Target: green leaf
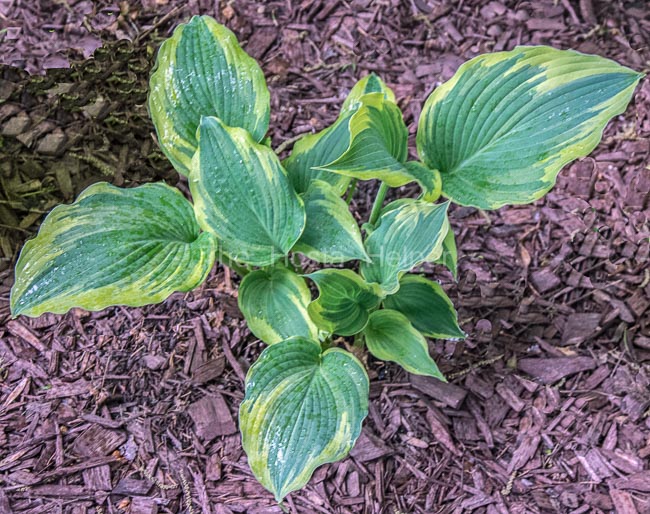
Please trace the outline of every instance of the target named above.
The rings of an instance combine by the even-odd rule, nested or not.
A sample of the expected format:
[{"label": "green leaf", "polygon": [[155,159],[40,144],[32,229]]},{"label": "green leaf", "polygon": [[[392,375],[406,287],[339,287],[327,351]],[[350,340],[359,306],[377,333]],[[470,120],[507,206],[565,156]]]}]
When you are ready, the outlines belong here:
[{"label": "green leaf", "polygon": [[407,143],[408,132],[399,107],[394,103],[386,100],[383,93],[371,93],[365,95],[358,101],[359,105],[355,113],[349,119],[349,127],[350,137],[348,146],[341,155],[317,168],[362,180],[380,179],[393,188],[412,182],[413,178],[404,165],[408,151]]},{"label": "green leaf", "polygon": [[338,263],[353,260],[369,260],[364,248],[359,228],[346,203],[328,183],[318,180],[313,180],[305,194],[301,195],[304,202],[306,213],[306,225],[301,237],[293,250],[303,253],[308,257],[319,262]]},{"label": "green leaf", "polygon": [[256,270],[246,275],[240,284],[238,303],[252,333],[261,340],[269,344],[274,344],[294,336],[301,336],[311,339],[318,339],[318,330],[308,314],[307,307],[311,300],[311,293],[304,279],[293,272],[282,267],[275,267],[269,270]]},{"label": "green leaf", "polygon": [[361,262],[360,267],[361,274],[369,282],[375,282],[381,285],[382,289],[389,294],[396,292],[399,287],[399,275],[424,262],[441,246],[447,232],[446,215],[449,203],[434,204],[421,200],[402,199],[387,205],[382,212],[377,225],[367,238],[365,244],[367,252],[372,259],[371,263]]},{"label": "green leaf", "polygon": [[364,96],[371,93],[382,93],[383,97],[390,102],[396,103],[394,92],[376,75],[371,73],[359,80],[352,89],[346,98],[341,109],[341,112],[350,111],[356,111]]},{"label": "green leaf", "polygon": [[294,146],[291,155],[283,161],[283,165],[286,169],[295,190],[300,193],[305,193],[308,189],[311,182],[317,180],[329,183],[339,195],[343,195],[349,185],[351,178],[320,169],[318,167],[329,162],[344,152],[349,145],[350,137],[348,124],[353,112],[347,112],[339,117],[333,125],[316,134],[308,134],[297,141]]},{"label": "green leaf", "polygon": [[411,325],[408,318],[399,312],[392,310],[383,309],[372,313],[368,324],[364,330],[365,339],[368,349],[372,355],[381,360],[395,362],[411,373],[419,375],[426,375],[446,381],[445,377],[439,370],[435,362],[429,355],[427,343],[422,334]]},{"label": "green leaf", "polygon": [[398,311],[407,317],[416,329],[429,337],[444,339],[453,339],[464,338],[466,334],[459,327],[456,312],[452,303],[440,285],[423,277],[415,275],[406,275],[400,281],[400,288],[396,293],[387,297],[384,301],[384,306],[388,309]]},{"label": "green leaf", "polygon": [[417,136],[418,153],[426,166],[441,171],[444,195],[457,203],[485,209],[493,209],[509,204],[525,204],[540,198],[554,185],[558,173],[564,165],[591,152],[601,139],[603,129],[610,118],[624,111],[642,75],[605,58],[540,46],[536,47],[519,47],[512,51],[481,55],[462,65],[452,79],[435,90],[426,102],[420,119]]},{"label": "green leaf", "polygon": [[251,468],[257,479],[281,501],[287,494],[304,486],[318,466],[345,458],[360,434],[362,421],[366,417],[368,408],[369,381],[363,365],[350,353],[334,347],[322,353],[319,343],[301,338],[293,338],[266,348],[249,371],[246,380],[246,395],[240,407],[240,426],[243,444]]},{"label": "green leaf", "polygon": [[273,263],[289,252],[301,235],[305,222],[305,213],[303,203],[293,189],[275,153],[266,146],[256,143],[246,130],[225,126],[221,120],[213,117],[203,117],[199,129],[199,148],[192,161],[192,169],[189,184],[195,204],[197,219],[203,229],[212,233],[219,239],[221,250],[231,259],[252,265],[265,266]]},{"label": "green leaf", "polygon": [[216,241],[207,233],[200,234],[191,205],[179,191],[162,183],[150,184],[130,189],[121,189],[103,182],[88,187],[73,204],[58,206],[49,213],[35,238],[26,243],[16,264],[16,279],[11,294],[11,310],[13,315],[38,316],[45,312],[64,313],[74,307],[96,311],[112,305],[140,306],[160,302],[176,291],[189,291],[201,283],[211,269],[215,259]]},{"label": "green leaf", "polygon": [[239,45],[235,36],[231,31],[208,16],[194,16],[189,23],[179,25],[175,30],[172,37],[166,40],[159,50],[155,67],[150,79],[149,109],[162,149],[180,174],[189,175],[190,162],[197,147],[196,131],[202,116],[216,116],[229,126],[242,128],[249,131],[257,142],[262,140],[268,128],[270,108],[270,97],[263,73],[256,61],[246,54]]},{"label": "green leaf", "polygon": [[455,239],[455,235],[450,226],[443,241],[441,255],[434,260],[435,263],[444,265],[448,268],[455,280],[457,280],[457,260],[458,260],[456,243]]},{"label": "green leaf", "polygon": [[378,306],[383,296],[381,289],[375,284],[369,284],[353,271],[346,269],[322,269],[306,276],[314,281],[318,287],[320,295],[316,300],[309,304],[308,311],[311,317],[318,326],[324,330],[344,336],[354,335],[362,330],[366,325],[370,311]]},{"label": "green leaf", "polygon": [[433,170],[416,161],[410,161],[405,163],[405,167],[414,180],[416,180],[422,189],[422,199],[427,201],[434,202],[440,197],[442,190],[442,181],[440,173],[436,170]]},{"label": "green leaf", "polygon": [[[338,118],[333,125],[316,134],[310,134],[303,137],[294,145],[291,155],[283,162],[295,189],[300,193],[306,192],[312,180],[322,180],[332,185],[339,195],[343,195],[351,181],[350,177],[321,169],[321,167],[329,164],[335,161],[345,153],[350,146],[352,136],[350,126],[352,117],[359,109],[370,93],[374,104],[380,103],[382,98],[389,102],[394,104],[395,97],[392,91],[375,75],[371,74],[359,81],[353,88],[344,103]],[[396,107],[391,110],[393,114]]]}]

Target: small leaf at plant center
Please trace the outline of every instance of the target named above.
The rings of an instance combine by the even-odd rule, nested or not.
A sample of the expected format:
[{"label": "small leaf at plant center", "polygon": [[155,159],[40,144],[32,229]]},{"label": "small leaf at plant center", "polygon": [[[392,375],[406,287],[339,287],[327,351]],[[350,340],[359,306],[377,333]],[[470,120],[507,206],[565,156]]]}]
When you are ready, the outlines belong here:
[{"label": "small leaf at plant center", "polygon": [[361,262],[360,269],[362,276],[369,282],[376,282],[389,294],[396,292],[399,287],[399,275],[422,263],[441,246],[448,229],[446,218],[448,203],[434,204],[421,200],[403,199],[387,205],[384,209],[375,228],[365,241],[366,250],[373,262]]},{"label": "small leaf at plant center", "polygon": [[306,215],[306,223],[305,228],[299,240],[293,250],[297,251],[318,262],[337,263],[353,260],[369,260],[364,248],[359,228],[346,203],[333,188],[330,184],[319,180],[313,180],[310,184],[307,192],[301,195],[305,205]]},{"label": "small leaf at plant center", "polygon": [[375,284],[369,284],[351,270],[345,269],[322,269],[306,276],[311,279],[317,284],[320,294],[318,298],[310,304],[308,310],[311,317],[319,327],[330,332],[345,336],[353,335],[361,331],[367,323],[370,311],[378,306],[383,296],[382,290]]}]

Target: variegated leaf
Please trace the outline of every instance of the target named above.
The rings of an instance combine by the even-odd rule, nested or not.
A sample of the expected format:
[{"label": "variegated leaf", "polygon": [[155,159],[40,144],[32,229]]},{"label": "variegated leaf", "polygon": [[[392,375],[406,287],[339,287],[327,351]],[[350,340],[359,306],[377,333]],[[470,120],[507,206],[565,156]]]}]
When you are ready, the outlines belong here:
[{"label": "variegated leaf", "polygon": [[456,203],[492,210],[504,205],[529,203],[543,196],[554,184],[558,173],[564,165],[591,152],[601,139],[603,129],[610,118],[624,111],[642,74],[601,57],[539,46],[535,47],[519,47],[511,51],[481,55],[462,65],[452,78],[434,91],[425,103],[418,127],[417,145],[420,158],[430,168],[439,170],[442,176],[443,194]]},{"label": "variegated leaf", "polygon": [[252,265],[265,266],[273,263],[289,252],[301,235],[305,222],[305,212],[303,203],[293,189],[275,153],[269,148],[254,141],[248,132],[243,129],[225,126],[221,120],[213,117],[203,117],[199,131],[199,148],[192,161],[192,170],[189,183],[194,201],[198,221],[203,229],[214,234],[220,242],[220,249],[231,259]]},{"label": "variegated leaf", "polygon": [[413,275],[405,275],[400,281],[400,288],[396,293],[387,297],[384,301],[384,306],[388,309],[398,311],[407,317],[416,329],[429,337],[444,339],[454,339],[465,338],[465,333],[459,328],[457,314],[452,303],[440,285],[421,276]]},{"label": "variegated leaf", "polygon": [[300,336],[316,340],[318,336],[318,330],[307,311],[307,307],[311,299],[311,294],[305,280],[295,273],[280,266],[276,266],[268,270],[257,270],[248,274],[243,278],[239,289],[238,304],[247,322],[249,328],[254,335],[268,344],[273,344],[294,336]]},{"label": "variegated leaf", "polygon": [[246,129],[257,143],[262,140],[268,128],[270,109],[270,97],[263,73],[256,61],[244,52],[231,31],[208,16],[194,16],[189,23],[179,25],[175,30],[173,36],[165,41],[159,50],[154,71],[150,79],[149,108],[161,147],[179,173],[189,176],[191,159],[197,147],[196,132],[202,116],[214,116],[220,118],[226,125]]},{"label": "variegated leaf", "polygon": [[247,373],[245,398],[240,407],[240,424],[243,446],[254,475],[280,501],[289,493],[304,486],[318,466],[344,458],[352,447],[360,434],[362,421],[366,417],[368,408],[369,381],[363,365],[350,353],[337,348],[322,351],[319,343],[303,338],[294,338],[267,347]]},{"label": "variegated leaf", "polygon": [[310,184],[307,192],[301,195],[304,202],[306,213],[306,223],[304,231],[293,249],[318,262],[337,263],[353,260],[369,260],[364,248],[359,227],[351,213],[346,203],[328,183],[318,180],[313,180]]},{"label": "variegated leaf", "polygon": [[396,362],[407,371],[414,374],[431,376],[446,381],[434,360],[430,357],[426,340],[420,332],[413,327],[406,316],[394,310],[382,309],[371,314],[368,324],[363,332],[368,349],[372,355],[381,360]]},{"label": "variegated leaf", "polygon": [[41,226],[37,237],[26,243],[16,264],[16,280],[11,293],[11,308],[13,315],[37,316],[46,312],[63,313],[75,307],[96,311],[112,305],[138,306],[160,302],[176,291],[189,291],[204,281],[214,262],[217,243],[210,234],[200,233],[190,204],[179,191],[162,183],[150,184],[130,189],[120,189],[104,182],[88,187],[73,204],[58,206],[49,213]]},{"label": "variegated leaf", "polygon": [[369,284],[351,270],[345,269],[323,269],[307,275],[318,287],[320,296],[309,305],[308,310],[311,317],[320,328],[329,332],[345,336],[353,335],[361,331],[366,325],[370,311],[378,306],[384,295],[380,287],[375,284]]},{"label": "variegated leaf", "polygon": [[363,261],[360,265],[360,272],[367,282],[377,282],[388,295],[396,292],[399,287],[399,275],[424,262],[440,248],[448,230],[446,215],[449,203],[432,204],[423,200],[402,199],[387,205],[382,212],[377,225],[365,241],[366,250],[373,262],[367,263]]}]

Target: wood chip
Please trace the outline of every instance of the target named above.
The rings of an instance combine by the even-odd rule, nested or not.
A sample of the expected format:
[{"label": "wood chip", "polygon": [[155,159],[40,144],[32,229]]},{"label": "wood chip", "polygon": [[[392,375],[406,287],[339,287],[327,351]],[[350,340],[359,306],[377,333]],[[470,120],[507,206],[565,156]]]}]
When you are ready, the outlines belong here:
[{"label": "wood chip", "polygon": [[538,379],[546,384],[552,384],[568,376],[584,371],[590,370],[596,367],[595,361],[589,357],[562,357],[558,358],[528,358],[522,359],[517,362],[518,369]]},{"label": "wood chip", "polygon": [[360,462],[366,462],[378,459],[384,456],[392,454],[392,452],[379,438],[367,432],[367,430],[363,430],[353,449],[350,451],[350,455]]},{"label": "wood chip", "polygon": [[466,390],[453,384],[443,382],[435,378],[410,374],[409,379],[412,386],[423,393],[455,409],[459,408],[467,394]]},{"label": "wood chip", "polygon": [[222,396],[216,392],[190,405],[188,409],[189,414],[195,424],[197,434],[203,441],[208,442],[219,436],[227,435],[235,433],[237,429],[227,404]]},{"label": "wood chip", "polygon": [[72,446],[73,451],[78,455],[89,457],[94,457],[105,456],[110,454],[126,441],[127,436],[123,431],[111,430],[98,425],[92,425],[91,427],[76,438]]}]

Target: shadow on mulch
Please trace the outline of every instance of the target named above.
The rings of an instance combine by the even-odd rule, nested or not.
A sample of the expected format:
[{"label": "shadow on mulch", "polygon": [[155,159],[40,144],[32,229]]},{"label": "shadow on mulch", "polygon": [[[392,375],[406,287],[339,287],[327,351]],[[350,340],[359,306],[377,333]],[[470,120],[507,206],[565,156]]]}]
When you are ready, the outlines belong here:
[{"label": "shadow on mulch", "polygon": [[[161,0],[113,3],[68,0],[59,2],[4,1],[0,55],[5,62],[35,71],[71,62],[74,68],[31,78],[5,66],[0,84],[0,180],[3,186],[0,207],[0,512],[133,512],[275,513],[281,511],[248,470],[235,423],[245,372],[262,348],[246,328],[236,306],[236,278],[220,267],[194,293],[172,295],[164,304],[140,309],[112,308],[95,314],[77,310],[63,316],[10,320],[8,301],[16,252],[51,207],[74,196],[90,183],[103,179],[123,186],[154,180],[179,181],[155,145],[143,101],[156,44],[190,14],[211,14],[233,29],[265,70],[272,95],[274,143],[328,126],[355,79],[372,70],[395,89],[412,135],[424,98],[465,60],[481,52],[513,48],[518,44],[546,44],[600,54],[641,70],[650,66],[650,10],[640,2],[563,1],[515,2],[388,1],[238,2],[224,4],[195,0],[185,3]],[[292,513],[561,512],[650,512],[650,267],[650,169],[650,80],[644,79],[628,112],[611,122],[597,151],[563,171],[553,192],[533,206],[506,208],[486,214],[458,206],[450,214],[461,254],[458,285],[442,268],[425,267],[427,274],[441,280],[459,308],[461,324],[470,337],[464,342],[435,341],[430,348],[450,380],[448,385],[404,374],[398,367],[369,359],[372,403],[362,436],[348,460],[318,468],[309,486],[287,500]],[[360,220],[366,218],[374,185],[364,184],[353,203]],[[113,41],[90,61],[82,61],[100,40]],[[115,41],[147,32],[137,46]]]}]

